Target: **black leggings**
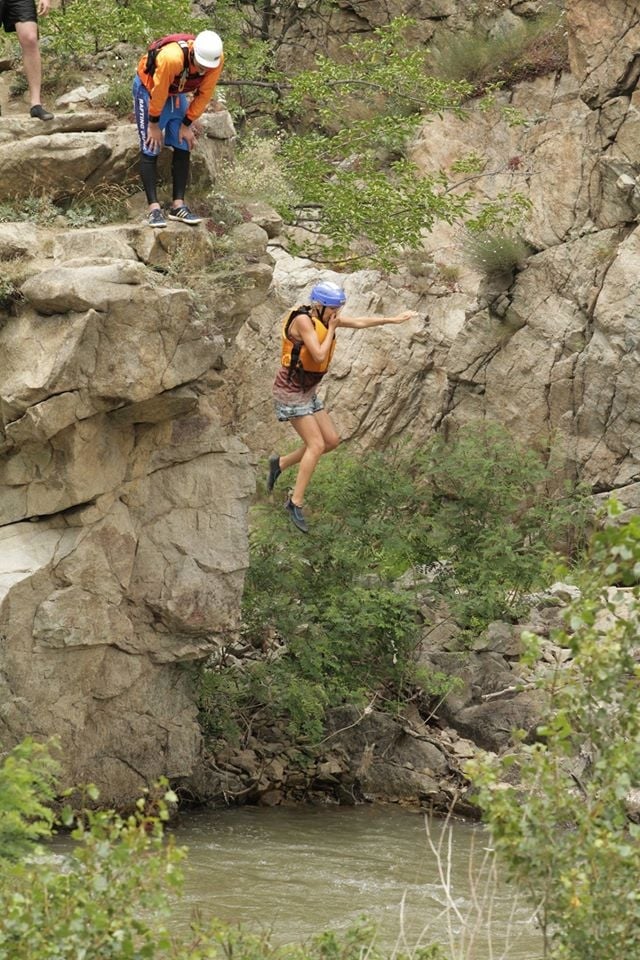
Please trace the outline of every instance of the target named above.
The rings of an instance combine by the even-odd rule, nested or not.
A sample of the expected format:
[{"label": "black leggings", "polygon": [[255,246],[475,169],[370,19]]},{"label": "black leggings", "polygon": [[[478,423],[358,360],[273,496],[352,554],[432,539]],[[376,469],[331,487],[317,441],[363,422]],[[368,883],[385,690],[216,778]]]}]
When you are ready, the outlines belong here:
[{"label": "black leggings", "polygon": [[[173,200],[184,200],[185,193],[188,180],[190,165],[190,151],[173,149],[172,166]],[[150,156],[141,152],[140,173],[142,184],[149,204],[157,203],[157,156]]]}]

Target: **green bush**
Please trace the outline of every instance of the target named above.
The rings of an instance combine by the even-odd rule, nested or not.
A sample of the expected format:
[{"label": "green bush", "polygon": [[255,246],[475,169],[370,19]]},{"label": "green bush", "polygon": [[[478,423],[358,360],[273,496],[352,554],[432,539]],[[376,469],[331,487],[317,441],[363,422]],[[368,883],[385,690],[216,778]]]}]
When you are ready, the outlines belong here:
[{"label": "green bush", "polygon": [[22,199],[0,202],[0,222],[12,222],[27,221],[45,225],[51,223],[61,212],[47,195],[26,197]]},{"label": "green bush", "polygon": [[[554,960],[609,960],[640,956],[640,826],[630,816],[628,798],[632,788],[637,789],[640,766],[640,667],[637,653],[640,606],[640,518],[621,528],[613,526],[596,536],[587,574],[582,578],[583,596],[570,608],[565,628],[553,638],[573,653],[573,661],[555,670],[542,685],[551,703],[537,742],[500,757],[487,757],[469,767],[495,845],[511,873],[537,910],[547,949],[545,955]],[[610,584],[629,587],[624,594]]]},{"label": "green bush", "polygon": [[457,622],[472,631],[481,631],[491,620],[516,618],[522,611],[522,597],[544,585],[547,560],[564,545],[577,552],[585,545],[592,506],[586,492],[571,485],[567,488],[547,470],[539,454],[517,442],[499,425],[490,423],[462,431],[448,442],[439,434],[416,459],[430,497],[429,514],[413,536],[416,560],[426,565],[439,563],[441,572],[436,580]]},{"label": "green bush", "polygon": [[[293,535],[285,512],[260,502],[253,512],[250,561],[243,602],[244,637],[253,647],[277,650],[266,660],[241,666],[205,668],[201,677],[203,722],[213,736],[234,725],[239,734],[253,715],[287,717],[292,734],[321,739],[325,708],[347,701],[364,707],[373,697],[393,707],[417,686],[429,689],[429,681],[415,666],[420,637],[419,596],[411,589],[400,589],[396,581],[407,570],[422,566],[439,570],[430,589],[445,600],[461,626],[473,636],[494,619],[517,616],[525,593],[542,585],[546,561],[565,536],[572,544],[582,536],[587,508],[579,493],[555,498],[547,488],[550,478],[538,455],[524,449],[496,425],[463,431],[449,442],[437,436],[418,454],[402,448],[355,458],[342,450],[320,461],[309,495],[314,527],[309,538]],[[443,693],[449,680],[439,675],[431,678],[434,695]]]},{"label": "green bush", "polygon": [[26,740],[7,755],[0,766],[0,861],[15,861],[32,849],[35,842],[41,838],[50,835],[54,818],[49,805],[55,795],[55,784],[57,765],[45,747],[30,740]]},{"label": "green bush", "polygon": [[59,8],[51,11],[41,24],[42,38],[47,49],[77,58],[87,54],[95,54],[112,47],[120,41],[144,46],[157,37],[176,32],[195,32],[209,26],[209,20],[194,17],[189,0],[165,0],[160,4],[150,0],[138,0],[135,4],[121,3],[116,0],[104,0],[98,5],[87,0],[68,0]]},{"label": "green bush", "polygon": [[[135,812],[125,818],[111,811],[64,808],[57,819],[49,807],[55,792],[56,765],[45,747],[28,741],[11,751],[0,766],[0,957],[4,960],[136,960],[169,955],[170,935],[153,913],[156,909],[168,914],[168,892],[180,883],[178,864],[182,856],[170,838],[163,838],[162,822],[167,819],[167,804],[176,798],[168,791],[161,791],[158,797],[139,801]],[[63,867],[34,842],[48,838],[61,825],[71,829],[76,845],[73,855],[67,858]],[[87,788],[87,796],[97,800],[96,790]]]}]

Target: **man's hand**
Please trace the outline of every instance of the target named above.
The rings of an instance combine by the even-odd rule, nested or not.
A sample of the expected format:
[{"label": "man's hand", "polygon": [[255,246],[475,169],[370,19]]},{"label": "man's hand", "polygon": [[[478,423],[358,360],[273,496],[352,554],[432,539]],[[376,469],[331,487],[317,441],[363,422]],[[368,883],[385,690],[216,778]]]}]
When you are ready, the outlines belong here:
[{"label": "man's hand", "polygon": [[193,125],[187,126],[181,123],[178,136],[179,142],[185,141],[190,151],[192,150],[197,140],[197,130],[194,130]]},{"label": "man's hand", "polygon": [[50,0],[38,0],[37,12],[39,16],[45,15],[49,12],[50,6]]},{"label": "man's hand", "polygon": [[159,124],[150,122],[147,127],[147,136],[145,142],[145,147],[150,150],[157,152],[161,149],[163,141],[163,136]]}]

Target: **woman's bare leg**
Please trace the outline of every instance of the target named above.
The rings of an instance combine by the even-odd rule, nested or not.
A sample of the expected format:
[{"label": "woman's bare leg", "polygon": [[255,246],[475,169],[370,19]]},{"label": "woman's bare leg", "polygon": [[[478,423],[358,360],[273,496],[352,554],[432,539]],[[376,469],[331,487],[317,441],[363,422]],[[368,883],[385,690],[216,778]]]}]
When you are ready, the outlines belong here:
[{"label": "woman's bare leg", "polygon": [[[300,464],[294,488],[291,497],[292,502],[298,506],[302,506],[305,492],[320,457],[338,446],[340,439],[328,414],[323,410],[314,414],[292,419],[291,424],[303,441],[303,446],[292,453],[288,457],[296,457],[288,466],[298,462]],[[286,461],[287,457],[283,457],[281,461],[281,469]]]}]

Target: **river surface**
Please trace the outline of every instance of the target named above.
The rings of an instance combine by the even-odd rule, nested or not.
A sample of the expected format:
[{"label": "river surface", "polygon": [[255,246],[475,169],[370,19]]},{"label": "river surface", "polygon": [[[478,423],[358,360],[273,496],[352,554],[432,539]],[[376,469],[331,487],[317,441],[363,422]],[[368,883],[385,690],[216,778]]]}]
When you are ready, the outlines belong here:
[{"label": "river surface", "polygon": [[[355,807],[242,808],[230,810],[200,810],[182,814],[175,829],[177,843],[190,848],[185,870],[185,897],[174,905],[176,927],[186,927],[194,910],[205,920],[213,915],[257,932],[268,932],[273,943],[301,942],[326,929],[344,930],[365,915],[377,926],[377,944],[392,952],[411,952],[421,943],[455,944],[454,960],[539,960],[542,954],[540,937],[531,920],[531,910],[506,885],[488,886],[481,865],[488,837],[481,827],[463,823],[453,823],[450,862],[450,904],[438,876],[437,858],[428,845],[426,817],[394,807],[362,805]],[[443,822],[430,820],[432,841],[438,843]],[[480,920],[473,901],[487,901]]]}]

